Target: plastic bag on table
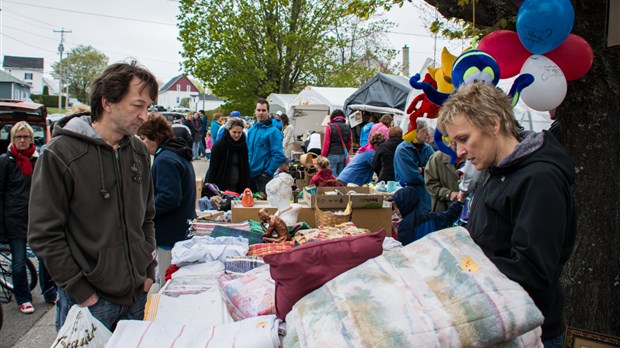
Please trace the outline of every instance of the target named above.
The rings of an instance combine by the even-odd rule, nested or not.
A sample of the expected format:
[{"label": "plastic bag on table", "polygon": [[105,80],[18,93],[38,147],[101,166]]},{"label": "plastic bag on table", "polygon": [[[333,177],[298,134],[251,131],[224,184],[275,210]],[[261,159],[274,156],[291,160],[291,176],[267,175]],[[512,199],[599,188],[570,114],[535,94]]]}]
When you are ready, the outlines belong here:
[{"label": "plastic bag on table", "polygon": [[87,307],[81,307],[77,304],[72,306],[68,313],[65,321],[51,347],[76,347],[99,348],[105,347],[112,334],[100,321],[93,317],[91,313]]}]

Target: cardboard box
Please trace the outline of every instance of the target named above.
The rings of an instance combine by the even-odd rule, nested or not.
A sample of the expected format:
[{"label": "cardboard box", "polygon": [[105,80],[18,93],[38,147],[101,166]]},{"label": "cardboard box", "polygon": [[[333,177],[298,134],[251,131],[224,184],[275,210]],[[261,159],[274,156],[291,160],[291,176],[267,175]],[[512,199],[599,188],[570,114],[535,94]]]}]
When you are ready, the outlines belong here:
[{"label": "cardboard box", "polygon": [[[361,228],[366,228],[372,231],[377,231],[383,228],[386,230],[386,236],[391,236],[392,220],[392,211],[391,204],[386,202],[381,208],[375,209],[353,209],[352,217],[352,221],[357,226]],[[264,201],[255,201],[254,207],[246,207],[242,206],[240,201],[233,201],[231,206],[232,210],[232,222],[238,223],[249,219],[254,220],[258,220],[258,211],[263,208],[267,208],[270,213],[274,213],[278,210],[270,206],[268,202]],[[312,227],[316,227],[315,210],[305,203],[299,203],[300,208],[298,217],[298,221],[304,221]]]},{"label": "cardboard box", "polygon": [[[306,190],[304,189],[303,199],[306,204],[313,208],[317,205],[321,209],[345,209],[348,202],[348,192],[355,192],[350,195],[353,209],[358,208],[364,209],[373,208],[381,208],[383,205],[384,196],[382,194],[375,192],[372,188],[366,187],[318,187],[315,194],[311,194]],[[332,191],[337,190],[344,194],[326,194],[326,192],[334,192]]]}]

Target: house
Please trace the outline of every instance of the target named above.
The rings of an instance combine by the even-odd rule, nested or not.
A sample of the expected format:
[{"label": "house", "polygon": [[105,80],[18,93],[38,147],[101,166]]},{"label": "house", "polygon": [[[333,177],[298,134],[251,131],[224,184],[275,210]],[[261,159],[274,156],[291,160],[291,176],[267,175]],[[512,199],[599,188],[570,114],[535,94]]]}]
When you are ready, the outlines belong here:
[{"label": "house", "polygon": [[0,99],[28,100],[30,97],[30,86],[26,82],[15,77],[10,74],[6,71],[0,70]]},{"label": "house", "polygon": [[179,75],[174,77],[160,88],[157,104],[165,107],[169,110],[176,106],[180,105],[182,99],[189,98],[191,103],[193,95],[201,93],[194,83],[185,75]]},{"label": "house", "polygon": [[225,101],[211,94],[202,94],[192,95],[192,100],[190,103],[190,109],[195,111],[202,110],[207,111],[216,109],[226,102]]},{"label": "house", "polygon": [[43,80],[44,62],[44,58],[24,57],[12,56],[4,55],[3,67],[6,72],[17,79],[26,83],[30,88],[29,93],[36,94],[42,94],[44,85]]}]

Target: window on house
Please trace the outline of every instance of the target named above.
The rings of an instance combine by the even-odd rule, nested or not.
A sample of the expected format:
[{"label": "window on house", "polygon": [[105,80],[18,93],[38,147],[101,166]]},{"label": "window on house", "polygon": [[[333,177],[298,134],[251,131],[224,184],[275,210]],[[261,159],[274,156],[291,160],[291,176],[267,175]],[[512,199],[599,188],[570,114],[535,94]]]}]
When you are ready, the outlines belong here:
[{"label": "window on house", "polygon": [[180,101],[180,97],[176,97],[176,101],[177,105],[178,105]]},{"label": "window on house", "polygon": [[186,85],[186,90],[187,92],[191,92],[191,86],[190,85]]},{"label": "window on house", "polygon": [[176,85],[176,90],[179,91],[181,91],[181,85],[179,84]]},{"label": "window on house", "polygon": [[33,74],[31,73],[24,73],[24,80],[33,80]]}]

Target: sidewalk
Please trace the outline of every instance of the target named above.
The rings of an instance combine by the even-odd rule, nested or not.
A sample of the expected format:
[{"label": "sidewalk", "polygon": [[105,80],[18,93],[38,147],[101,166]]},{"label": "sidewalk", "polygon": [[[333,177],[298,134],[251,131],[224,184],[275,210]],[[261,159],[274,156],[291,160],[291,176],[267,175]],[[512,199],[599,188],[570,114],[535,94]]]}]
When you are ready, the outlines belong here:
[{"label": "sidewalk", "polygon": [[46,314],[42,316],[36,324],[12,347],[17,348],[47,347],[51,346],[57,334],[55,328],[55,323],[56,307],[51,307]]}]

